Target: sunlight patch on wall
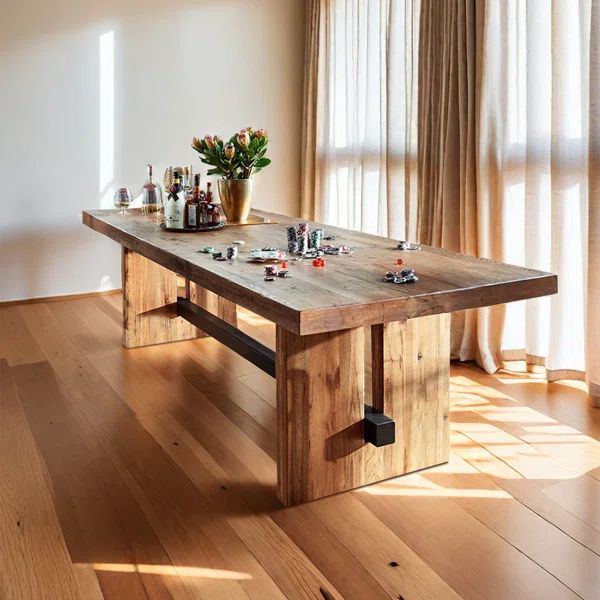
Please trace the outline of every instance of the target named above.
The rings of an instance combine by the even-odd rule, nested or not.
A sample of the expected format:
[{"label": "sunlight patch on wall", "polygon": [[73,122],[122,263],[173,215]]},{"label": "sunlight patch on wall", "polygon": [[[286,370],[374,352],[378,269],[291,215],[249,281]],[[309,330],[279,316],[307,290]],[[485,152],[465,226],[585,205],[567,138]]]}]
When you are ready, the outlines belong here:
[{"label": "sunlight patch on wall", "polygon": [[114,176],[114,30],[100,35],[99,41],[99,191],[101,195],[100,208],[106,208],[112,207],[114,190],[112,184]]}]

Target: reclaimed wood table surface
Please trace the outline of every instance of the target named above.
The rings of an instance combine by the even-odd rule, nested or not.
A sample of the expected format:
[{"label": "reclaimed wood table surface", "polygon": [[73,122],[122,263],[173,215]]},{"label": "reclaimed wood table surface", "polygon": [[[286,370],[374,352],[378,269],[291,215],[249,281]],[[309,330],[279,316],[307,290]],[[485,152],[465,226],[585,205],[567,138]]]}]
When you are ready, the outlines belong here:
[{"label": "reclaimed wood table surface", "polygon": [[[398,251],[397,241],[359,232],[311,223],[337,238],[333,243],[352,246],[352,255],[326,256],[326,267],[314,268],[311,260],[287,260],[291,278],[264,280],[264,265],[247,260],[250,249],[268,247],[286,248],[286,227],[302,220],[255,210],[252,215],[272,222],[258,225],[229,225],[220,230],[200,233],[174,233],[161,230],[154,215],[144,215],[134,209],[124,216],[116,210],[83,210],[82,223],[122,244],[124,302],[123,345],[128,348],[190,339],[210,333],[277,378],[277,440],[278,496],[285,505],[297,504],[446,462],[449,455],[449,384],[450,312],[492,305],[557,293],[557,275],[423,246],[418,250]],[[276,323],[276,347],[274,355],[236,330],[236,305],[240,305]],[[218,261],[198,250],[209,245],[223,251],[236,240],[244,240],[236,260]],[[384,272],[407,267],[415,269],[419,282],[400,285],[383,282]],[[178,298],[177,276],[185,278],[185,292]],[[395,264],[402,257],[402,268]]]}]

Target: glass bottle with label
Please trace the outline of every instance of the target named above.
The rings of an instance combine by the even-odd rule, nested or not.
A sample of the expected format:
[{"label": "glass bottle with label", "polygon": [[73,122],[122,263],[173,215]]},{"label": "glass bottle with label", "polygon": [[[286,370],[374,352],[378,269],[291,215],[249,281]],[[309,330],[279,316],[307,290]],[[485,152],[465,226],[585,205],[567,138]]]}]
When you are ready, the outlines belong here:
[{"label": "glass bottle with label", "polygon": [[149,213],[160,212],[162,205],[162,190],[159,184],[154,181],[153,176],[153,168],[151,164],[147,164],[148,172],[148,178],[142,189],[142,213],[146,214]]},{"label": "glass bottle with label", "polygon": [[194,177],[194,183],[192,195],[187,198],[185,209],[185,227],[197,227],[201,224],[200,217],[200,175],[196,174]]},{"label": "glass bottle with label", "polygon": [[174,181],[171,187],[165,203],[165,225],[170,228],[184,229],[185,198],[185,192],[180,173],[174,173],[173,178]]}]

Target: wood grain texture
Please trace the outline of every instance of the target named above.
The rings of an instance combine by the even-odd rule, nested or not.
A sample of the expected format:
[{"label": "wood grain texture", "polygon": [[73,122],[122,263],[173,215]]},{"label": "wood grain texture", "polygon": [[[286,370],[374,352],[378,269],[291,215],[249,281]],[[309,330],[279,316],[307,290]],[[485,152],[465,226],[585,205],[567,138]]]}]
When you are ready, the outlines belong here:
[{"label": "wood grain texture", "polygon": [[[0,417],[0,495],[0,535],[0,547],[11,548],[10,560],[0,559],[0,596],[22,600],[69,597],[48,583],[76,585],[82,598],[128,599],[307,598],[439,600],[444,599],[597,599],[600,547],[599,412],[590,408],[585,391],[570,382],[550,383],[524,371],[502,371],[492,377],[472,366],[452,364],[450,381],[451,451],[449,463],[303,505],[284,508],[277,499],[274,409],[276,383],[209,337],[126,352],[120,346],[120,298],[109,296],[0,308],[0,349],[8,352],[10,387],[3,378],[0,390]],[[242,328],[274,347],[274,325],[243,309],[237,313]],[[52,531],[64,538],[68,555],[45,545],[56,539]],[[25,529],[16,526],[14,506],[26,507]]]},{"label": "wood grain texture", "polygon": [[189,300],[205,309],[212,314],[217,316],[231,325],[237,328],[237,308],[235,303],[229,301],[208,290],[197,284],[189,282]]},{"label": "wood grain texture", "polygon": [[[118,215],[116,210],[89,210],[82,213],[84,224],[227,300],[247,308],[297,334],[319,333],[502,303],[556,293],[556,275],[466,256],[444,250],[424,246],[421,251],[403,252],[397,250],[395,241],[367,234],[326,226],[327,233],[337,235],[337,243],[349,244],[355,249],[354,256],[330,256],[324,269],[314,269],[309,260],[290,261],[291,279],[266,283],[262,276],[262,266],[248,262],[246,258],[250,248],[269,246],[285,246],[285,226],[298,223],[298,219],[258,212],[279,222],[255,226],[229,226],[219,231],[193,235],[168,233],[160,230],[150,216],[131,211],[129,216]],[[402,257],[408,267],[415,268],[420,278],[418,283],[409,285],[393,285],[383,282],[383,273],[394,268],[397,257]],[[246,242],[236,261],[213,261],[210,255],[197,253],[205,245],[212,245],[224,250],[235,238]]]},{"label": "wood grain texture", "polygon": [[435,315],[403,322],[372,327],[373,405],[394,420],[396,425],[396,443],[378,448],[363,441],[364,400],[364,332],[363,328],[306,336],[297,336],[282,328],[277,329],[277,347],[278,491],[280,499],[287,505],[308,501],[448,461],[448,439],[449,315]]},{"label": "wood grain texture", "polygon": [[396,444],[379,449],[377,455],[378,463],[370,466],[385,475],[406,473],[448,461],[449,447],[448,435],[449,389],[450,315],[444,314],[372,326],[371,330],[372,366],[372,400],[374,409],[385,414],[396,422]]},{"label": "wood grain texture", "polygon": [[123,315],[123,347],[134,348],[195,338],[202,334],[196,328],[182,318],[176,316],[175,305],[177,298],[177,275],[139,254],[123,247],[122,254],[122,272],[124,308]]},{"label": "wood grain texture", "polygon": [[7,362],[0,359],[0,597],[4,600],[47,597],[51,598],[82,599],[52,500],[51,490],[47,487],[48,477],[23,413]]}]

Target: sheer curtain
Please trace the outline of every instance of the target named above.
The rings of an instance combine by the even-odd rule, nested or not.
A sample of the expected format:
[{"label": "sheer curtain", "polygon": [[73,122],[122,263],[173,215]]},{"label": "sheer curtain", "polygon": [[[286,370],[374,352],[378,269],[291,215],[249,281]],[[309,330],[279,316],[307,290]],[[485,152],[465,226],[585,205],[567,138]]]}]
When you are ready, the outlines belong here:
[{"label": "sheer curtain", "polygon": [[[565,0],[508,0],[501,2],[491,1],[476,5],[481,12],[476,33],[481,39],[481,64],[478,72],[480,92],[478,172],[477,197],[488,195],[501,213],[501,225],[493,235],[499,236],[503,261],[557,273],[559,278],[559,293],[554,296],[507,305],[501,344],[504,358],[525,358],[529,363],[546,365],[547,380],[587,378],[591,397],[600,396],[600,298],[598,282],[600,266],[598,206],[600,202],[598,191],[589,183],[599,176],[591,127],[598,126],[597,82],[598,64],[597,36],[590,36],[592,21],[598,31],[598,2]],[[493,140],[484,136],[489,130],[499,133]],[[490,175],[499,163],[501,167],[495,177]],[[492,99],[502,98],[502,105]]]},{"label": "sheer curtain", "polygon": [[558,295],[463,313],[453,318],[452,355],[458,359],[474,359],[490,373],[500,367],[503,359],[524,359],[530,364],[545,365],[548,380],[587,379],[592,400],[600,395],[600,234],[598,174],[598,19],[598,1],[549,0],[452,0],[441,4],[433,0],[422,0],[419,87],[419,236],[422,242],[559,274]]},{"label": "sheer curtain", "polygon": [[497,369],[505,358],[519,358],[546,366],[548,379],[586,378],[592,398],[600,402],[600,0],[309,0],[302,215],[335,224],[399,238],[414,239],[471,254],[558,273],[559,293],[552,297],[466,312],[453,320],[453,356],[475,360],[490,373]]},{"label": "sheer curtain", "polygon": [[412,0],[309,0],[308,4],[303,155],[303,171],[301,211],[304,217],[363,231],[400,238],[416,236],[417,171],[417,74],[419,1]]}]

